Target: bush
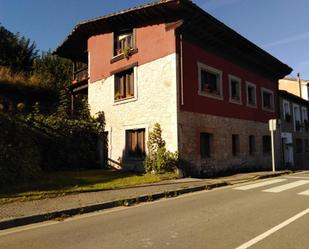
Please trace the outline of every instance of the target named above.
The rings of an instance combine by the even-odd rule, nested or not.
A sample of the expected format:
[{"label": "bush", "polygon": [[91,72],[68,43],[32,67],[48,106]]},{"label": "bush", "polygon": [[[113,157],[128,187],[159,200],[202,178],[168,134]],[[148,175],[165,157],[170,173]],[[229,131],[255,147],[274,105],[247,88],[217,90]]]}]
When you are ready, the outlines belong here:
[{"label": "bush", "polygon": [[0,185],[17,183],[24,182],[28,181],[40,175],[41,171],[40,164],[41,160],[38,143],[37,145],[34,139],[35,134],[14,119],[6,115],[0,113],[0,128],[2,131],[0,135]]},{"label": "bush", "polygon": [[[40,148],[42,157],[44,160],[41,165],[43,170],[83,169],[92,168],[98,168],[98,139],[105,127],[105,120],[102,120],[102,113],[100,116],[99,114],[100,120],[89,117],[88,119],[76,118],[72,119],[62,113],[46,116],[39,113],[38,106],[36,106],[31,114],[26,116],[25,121],[32,130],[37,133],[36,139],[41,144]],[[107,157],[104,163],[104,165],[107,165]]]},{"label": "bush", "polygon": [[147,144],[149,153],[145,160],[144,165],[146,172],[158,173],[162,173],[175,170],[177,168],[178,164],[178,154],[177,152],[173,153],[167,150],[165,146],[166,144],[164,140],[162,138],[162,132],[160,124],[156,123],[152,132],[149,133],[149,139]]}]

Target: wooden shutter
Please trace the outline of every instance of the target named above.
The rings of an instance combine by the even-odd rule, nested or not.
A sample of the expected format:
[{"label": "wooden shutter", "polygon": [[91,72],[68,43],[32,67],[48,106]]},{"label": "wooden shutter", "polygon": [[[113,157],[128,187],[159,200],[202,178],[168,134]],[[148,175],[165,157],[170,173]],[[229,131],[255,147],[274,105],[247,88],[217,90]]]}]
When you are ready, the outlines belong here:
[{"label": "wooden shutter", "polygon": [[120,80],[119,87],[119,91],[121,96],[123,97],[125,93],[124,90],[124,76],[121,76],[119,80]]},{"label": "wooden shutter", "polygon": [[128,79],[129,83],[129,94],[130,96],[134,96],[134,72],[132,68],[132,72],[130,74]]}]

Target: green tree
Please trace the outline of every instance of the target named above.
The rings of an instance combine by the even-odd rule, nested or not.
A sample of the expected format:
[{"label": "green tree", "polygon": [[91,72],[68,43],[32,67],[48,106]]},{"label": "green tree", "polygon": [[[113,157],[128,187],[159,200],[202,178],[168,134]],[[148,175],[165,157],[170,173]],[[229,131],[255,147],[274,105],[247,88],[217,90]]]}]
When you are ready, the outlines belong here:
[{"label": "green tree", "polygon": [[148,155],[145,160],[144,165],[146,172],[157,173],[163,173],[169,171],[175,170],[177,168],[178,164],[178,154],[177,152],[173,153],[167,150],[165,146],[166,146],[166,142],[162,139],[162,130],[160,124],[156,123],[153,129],[154,130],[149,133],[149,138],[147,143],[148,149]]},{"label": "green tree", "polygon": [[38,85],[58,91],[69,86],[71,78],[72,72],[72,61],[62,58],[58,56],[54,55],[50,52],[43,52],[42,55],[34,60],[32,75],[31,80],[34,84]]},{"label": "green tree", "polygon": [[16,72],[24,71],[25,72],[30,72],[32,69],[33,62],[36,57],[37,59],[38,52],[35,43],[30,41],[31,40],[24,37],[19,34],[21,33],[14,34],[8,30],[0,24],[0,65],[7,67]]}]

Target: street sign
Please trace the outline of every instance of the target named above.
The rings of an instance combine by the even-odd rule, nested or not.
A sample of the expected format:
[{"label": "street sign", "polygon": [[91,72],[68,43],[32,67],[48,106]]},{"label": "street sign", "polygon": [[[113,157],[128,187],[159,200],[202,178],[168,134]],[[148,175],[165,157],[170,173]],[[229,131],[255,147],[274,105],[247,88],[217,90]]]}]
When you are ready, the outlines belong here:
[{"label": "street sign", "polygon": [[275,119],[270,119],[269,122],[269,130],[272,131],[276,131],[277,127],[277,120]]}]

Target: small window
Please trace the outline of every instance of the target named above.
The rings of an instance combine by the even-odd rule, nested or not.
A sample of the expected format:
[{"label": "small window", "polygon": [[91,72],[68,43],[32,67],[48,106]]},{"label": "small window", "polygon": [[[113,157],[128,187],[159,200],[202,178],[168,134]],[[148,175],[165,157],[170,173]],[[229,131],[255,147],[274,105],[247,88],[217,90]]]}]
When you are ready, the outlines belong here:
[{"label": "small window", "polygon": [[211,150],[212,144],[212,134],[208,133],[200,133],[200,154],[202,159],[210,158],[211,157],[212,149]]},{"label": "small window", "polygon": [[136,130],[127,130],[126,133],[126,148],[127,156],[130,158],[143,158],[145,155],[145,129],[138,129]]},{"label": "small window", "polygon": [[296,149],[296,153],[302,153],[303,151],[303,146],[302,139],[296,139],[295,141]]},{"label": "small window", "polygon": [[301,131],[301,124],[300,109],[299,105],[297,105],[293,104],[293,109],[294,125],[294,131]]},{"label": "small window", "polygon": [[115,74],[115,82],[114,97],[115,101],[117,101],[134,97],[134,71],[132,67],[131,69]]},{"label": "small window", "polygon": [[134,48],[134,41],[133,30],[126,30],[128,31],[119,32],[114,33],[114,56],[116,56],[122,54],[126,51],[128,51]]},{"label": "small window", "polygon": [[290,106],[290,102],[286,100],[283,100],[283,118],[287,121],[285,122],[290,122],[291,120],[291,115]]},{"label": "small window", "polygon": [[241,103],[241,80],[235,76],[229,75],[229,79],[230,95],[230,102],[232,102]]},{"label": "small window", "polygon": [[263,137],[263,154],[270,154],[271,152],[271,137],[267,135],[266,135],[264,136]]},{"label": "small window", "polygon": [[309,139],[305,139],[305,152],[309,152]]},{"label": "small window", "polygon": [[254,155],[255,151],[256,153],[255,137],[254,135],[250,135],[249,138],[249,153],[250,155]]},{"label": "small window", "polygon": [[270,90],[269,90],[262,88],[262,109],[268,111],[274,111],[274,95],[272,91]]},{"label": "small window", "polygon": [[233,134],[232,137],[232,152],[233,156],[238,156],[240,152],[240,146],[239,139],[239,135],[235,134]]},{"label": "small window", "polygon": [[211,97],[222,98],[222,72],[214,68],[205,65],[200,63],[198,63],[199,83],[199,94],[202,95],[210,96]]},{"label": "small window", "polygon": [[257,104],[256,99],[256,86],[254,84],[247,82],[246,85],[247,104],[247,105],[252,107],[256,107]]}]

